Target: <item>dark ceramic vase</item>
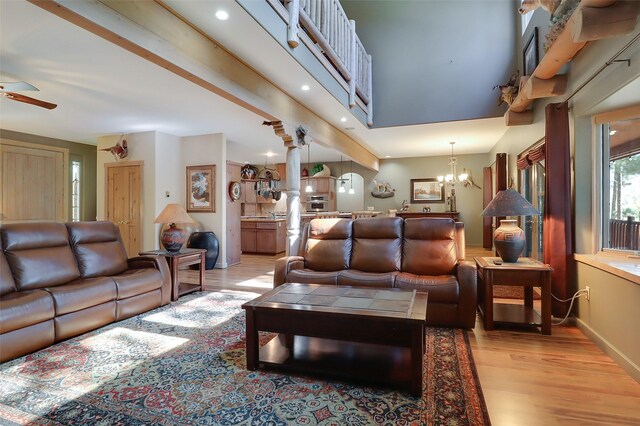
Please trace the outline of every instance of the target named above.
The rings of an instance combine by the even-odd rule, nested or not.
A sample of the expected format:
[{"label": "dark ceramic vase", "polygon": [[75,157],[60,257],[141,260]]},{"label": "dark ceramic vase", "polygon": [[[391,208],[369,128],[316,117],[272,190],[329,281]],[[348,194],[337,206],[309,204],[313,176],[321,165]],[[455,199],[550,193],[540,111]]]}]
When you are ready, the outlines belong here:
[{"label": "dark ceramic vase", "polygon": [[[219,255],[219,242],[215,234],[210,231],[205,232],[195,232],[191,234],[187,243],[187,248],[195,248],[206,249],[205,258],[205,269],[209,270],[214,268]],[[199,269],[199,265],[191,265],[190,269]]]},{"label": "dark ceramic vase", "polygon": [[523,230],[517,226],[517,220],[500,220],[500,227],[495,230],[494,235],[494,243],[496,250],[503,261],[507,263],[515,263],[523,251],[525,244],[525,235]]}]

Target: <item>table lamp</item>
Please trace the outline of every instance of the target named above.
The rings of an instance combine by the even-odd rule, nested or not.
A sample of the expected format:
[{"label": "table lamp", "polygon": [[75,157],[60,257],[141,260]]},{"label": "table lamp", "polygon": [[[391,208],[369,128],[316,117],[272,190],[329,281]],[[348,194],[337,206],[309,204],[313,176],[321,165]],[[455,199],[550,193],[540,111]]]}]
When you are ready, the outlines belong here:
[{"label": "table lamp", "polygon": [[173,203],[166,206],[154,221],[154,223],[169,223],[171,226],[162,232],[161,239],[162,246],[169,252],[178,252],[182,247],[186,238],[184,230],[177,227],[175,223],[193,223],[194,221],[187,213],[181,205],[176,203]]},{"label": "table lamp", "polygon": [[[508,263],[516,263],[524,248],[525,244],[525,235],[523,230],[517,226],[517,220],[505,219],[500,221],[500,226],[494,231],[494,245],[502,261]],[[516,190],[510,188],[498,192],[481,214],[483,216],[495,217],[496,216],[520,216],[539,215],[540,213],[537,209]]]}]

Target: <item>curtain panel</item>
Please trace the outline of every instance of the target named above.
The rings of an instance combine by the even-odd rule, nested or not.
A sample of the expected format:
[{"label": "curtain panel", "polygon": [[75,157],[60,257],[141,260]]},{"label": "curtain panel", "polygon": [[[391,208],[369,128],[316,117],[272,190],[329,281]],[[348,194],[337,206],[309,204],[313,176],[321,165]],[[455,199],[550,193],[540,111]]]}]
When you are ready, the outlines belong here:
[{"label": "curtain panel", "polygon": [[[568,105],[564,103],[553,103],[546,106],[545,143],[544,155],[546,172],[543,238],[544,242],[543,257],[545,262],[553,268],[552,277],[552,292],[558,299],[568,299],[572,293],[573,281],[573,262],[572,258],[573,242],[571,214],[570,149]],[[552,299],[552,312],[554,316],[565,317],[569,306],[568,302],[560,302]]]}]

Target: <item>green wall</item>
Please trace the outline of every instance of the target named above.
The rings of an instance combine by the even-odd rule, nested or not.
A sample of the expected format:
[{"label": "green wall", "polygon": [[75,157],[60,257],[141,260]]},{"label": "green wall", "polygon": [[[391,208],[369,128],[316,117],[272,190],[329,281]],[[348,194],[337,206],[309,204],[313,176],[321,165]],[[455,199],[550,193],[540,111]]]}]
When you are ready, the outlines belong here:
[{"label": "green wall", "polygon": [[[448,156],[436,156],[434,157],[417,157],[390,159],[381,159],[379,169],[377,173],[353,163],[353,172],[363,176],[365,193],[364,202],[365,207],[373,207],[378,211],[385,211],[391,209],[400,209],[403,200],[410,201],[410,179],[432,178],[449,173]],[[456,192],[457,210],[461,213],[460,220],[465,223],[465,234],[467,244],[481,246],[482,242],[482,190],[474,187],[465,188],[460,185],[455,185]],[[465,167],[470,172],[474,182],[482,188],[482,169],[489,164],[489,158],[486,153],[472,155],[457,155],[458,164],[457,171],[459,175]],[[392,198],[381,199],[370,196],[373,189],[373,179],[380,181],[388,181],[395,190],[395,194]],[[412,204],[409,211],[420,212],[424,206],[429,206],[433,212],[445,211],[445,203],[432,203],[430,204]],[[331,175],[338,177],[340,173],[340,163],[327,163],[331,171]],[[343,164],[343,173],[350,173],[350,163],[346,161]],[[451,189],[448,185],[446,193]]]},{"label": "green wall", "polygon": [[[96,220],[96,165],[97,151],[96,146],[40,136],[0,129],[0,138],[36,144],[65,148],[69,150],[69,162],[74,161],[81,161],[81,219],[84,221],[92,221]],[[71,194],[71,164],[69,164],[69,174],[68,193]],[[69,203],[68,210],[70,215],[71,209],[71,197],[69,197]]]}]

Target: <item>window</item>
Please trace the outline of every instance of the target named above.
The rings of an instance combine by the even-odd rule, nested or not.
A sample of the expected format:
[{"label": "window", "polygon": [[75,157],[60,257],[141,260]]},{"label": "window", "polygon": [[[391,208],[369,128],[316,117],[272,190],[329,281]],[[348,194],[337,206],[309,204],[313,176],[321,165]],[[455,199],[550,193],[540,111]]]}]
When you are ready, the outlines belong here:
[{"label": "window", "polygon": [[81,163],[78,161],[72,161],[71,164],[72,189],[71,198],[71,219],[74,223],[80,221],[81,212],[80,203],[80,173]]},{"label": "window", "polygon": [[624,120],[607,122],[601,125],[602,151],[602,225],[601,229],[602,239],[601,244],[603,249],[625,250],[640,251],[640,184],[640,118],[633,118]]},{"label": "window", "polygon": [[523,36],[525,32],[533,14],[533,12],[530,12],[523,15],[521,15],[521,32]]}]

